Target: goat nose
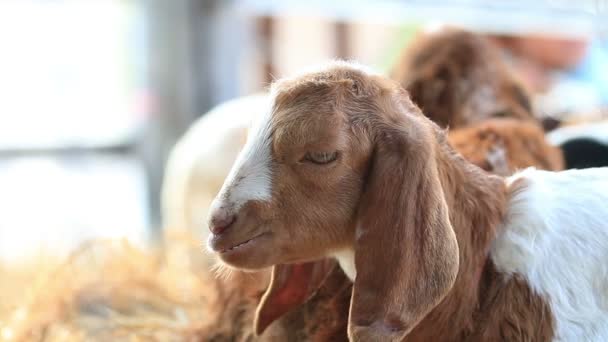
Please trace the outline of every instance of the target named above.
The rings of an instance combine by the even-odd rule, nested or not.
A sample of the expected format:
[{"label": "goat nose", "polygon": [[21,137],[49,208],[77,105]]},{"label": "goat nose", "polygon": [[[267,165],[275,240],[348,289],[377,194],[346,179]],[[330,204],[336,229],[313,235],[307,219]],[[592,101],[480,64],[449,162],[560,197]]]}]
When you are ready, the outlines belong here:
[{"label": "goat nose", "polygon": [[222,233],[233,224],[236,220],[236,215],[228,212],[221,210],[214,214],[211,218],[209,226],[210,231],[214,234],[218,235]]}]

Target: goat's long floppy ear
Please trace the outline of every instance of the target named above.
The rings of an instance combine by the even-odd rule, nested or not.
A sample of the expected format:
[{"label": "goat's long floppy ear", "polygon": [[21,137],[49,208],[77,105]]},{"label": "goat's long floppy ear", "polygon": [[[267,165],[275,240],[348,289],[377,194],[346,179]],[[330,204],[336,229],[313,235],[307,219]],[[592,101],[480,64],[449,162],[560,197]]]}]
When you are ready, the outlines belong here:
[{"label": "goat's long floppy ear", "polygon": [[273,322],[291,310],[304,303],[318,290],[337,263],[333,260],[329,259],[323,259],[325,260],[296,264],[277,265],[273,267],[272,275],[270,283],[257,309],[254,325],[255,333],[259,335]]},{"label": "goat's long floppy ear", "polygon": [[[459,257],[457,240],[449,220],[448,209],[439,177],[435,149],[436,141],[430,132],[430,123],[418,113],[406,113],[412,122],[394,123],[405,120],[404,112],[392,115],[393,123],[384,125],[377,135],[367,183],[360,204],[356,231],[355,254],[356,276],[351,304],[349,326],[349,337],[355,341],[399,341],[442,300],[452,287],[458,273]],[[407,99],[409,109],[417,111]]]}]

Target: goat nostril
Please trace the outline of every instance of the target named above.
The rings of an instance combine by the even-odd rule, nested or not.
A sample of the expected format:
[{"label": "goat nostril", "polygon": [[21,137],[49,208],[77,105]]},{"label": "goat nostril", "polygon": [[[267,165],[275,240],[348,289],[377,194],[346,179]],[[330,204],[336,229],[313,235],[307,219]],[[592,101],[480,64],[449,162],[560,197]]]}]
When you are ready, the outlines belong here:
[{"label": "goat nostril", "polygon": [[213,218],[211,222],[210,229],[213,234],[220,234],[223,232],[233,224],[236,220],[236,215],[225,215],[227,216],[215,217]]}]

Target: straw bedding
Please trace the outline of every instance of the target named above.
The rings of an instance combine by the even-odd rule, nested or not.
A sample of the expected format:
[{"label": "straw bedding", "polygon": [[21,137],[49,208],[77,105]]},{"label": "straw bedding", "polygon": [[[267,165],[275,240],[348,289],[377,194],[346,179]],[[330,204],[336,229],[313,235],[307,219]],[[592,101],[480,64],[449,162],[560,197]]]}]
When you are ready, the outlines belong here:
[{"label": "straw bedding", "polygon": [[[169,234],[162,247],[143,249],[137,248],[125,241],[95,241],[84,244],[63,260],[46,256],[19,267],[0,266],[0,341],[174,341],[241,340],[241,337],[230,336],[224,339],[217,325],[217,310],[211,311],[217,301],[226,302],[209,267],[209,256],[204,253],[199,241],[184,233],[180,234]],[[204,331],[214,330],[216,337],[211,336]]]}]

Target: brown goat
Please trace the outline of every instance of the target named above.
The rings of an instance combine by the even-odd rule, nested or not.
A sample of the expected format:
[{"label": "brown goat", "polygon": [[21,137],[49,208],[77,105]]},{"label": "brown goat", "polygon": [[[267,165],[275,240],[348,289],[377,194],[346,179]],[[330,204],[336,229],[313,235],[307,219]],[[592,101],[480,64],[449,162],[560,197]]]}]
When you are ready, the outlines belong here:
[{"label": "brown goat", "polygon": [[391,77],[402,85],[410,94],[411,98],[421,109],[423,113],[442,127],[455,128],[478,122],[491,117],[511,117],[523,119],[534,119],[528,94],[521,83],[516,80],[513,73],[501,59],[500,51],[492,42],[480,35],[457,29],[448,29],[435,33],[424,33],[415,39],[413,43],[406,48],[391,72]]},{"label": "brown goat", "polygon": [[[533,122],[528,122],[512,119],[492,119],[487,122],[474,123],[469,127],[451,130],[448,135],[449,142],[468,160],[487,171],[502,175],[508,175],[520,168],[534,166],[541,169],[558,170],[562,168],[563,162],[560,151],[546,144],[542,130]],[[346,329],[352,284],[340,268],[336,266],[331,277],[332,281],[325,283],[313,297],[304,305],[290,312],[262,336],[262,340],[276,340],[276,334],[287,334],[290,340],[335,341],[347,340]],[[218,340],[247,340],[252,337],[251,321],[258,299],[246,296],[239,299],[239,292],[250,291],[253,286],[259,293],[265,289],[267,283],[241,282],[237,280],[238,286],[232,289],[231,301],[218,301],[218,310],[230,324],[223,330],[216,327],[213,331]],[[246,313],[249,320],[230,320],[229,317],[242,317]],[[522,109],[514,102],[517,111]],[[476,117],[475,120],[483,120],[483,117]],[[227,282],[235,286],[232,280]],[[520,96],[527,96],[521,92]],[[460,106],[454,110],[461,110]],[[277,333],[277,329],[283,332]]]},{"label": "brown goat", "polygon": [[[353,285],[348,324],[348,338],[355,341],[437,340],[441,341],[496,340],[549,341],[554,337],[572,340],[603,340],[608,334],[600,325],[608,316],[608,311],[600,306],[608,296],[597,284],[605,284],[607,274],[603,260],[608,253],[608,241],[603,234],[608,212],[602,209],[607,199],[606,169],[557,173],[529,170],[507,179],[487,174],[452,151],[444,132],[422,115],[399,86],[377,75],[348,64],[336,63],[324,69],[273,84],[273,105],[260,120],[213,205],[209,225],[212,233],[208,245],[225,263],[243,269],[255,270],[273,266],[272,279],[256,314],[256,332],[263,332],[270,323],[307,301],[324,280],[332,265],[322,258],[335,257]],[[572,297],[568,304],[560,300],[563,292]],[[569,233],[576,237],[576,243],[570,242]]]},{"label": "brown goat", "polygon": [[421,34],[404,50],[404,54],[392,71],[392,78],[407,89],[413,102],[417,104],[425,115],[443,127],[449,127],[450,143],[468,160],[488,171],[502,175],[508,175],[518,169],[530,166],[550,170],[560,170],[564,168],[563,153],[547,143],[540,125],[534,118],[528,93],[501,58],[499,49],[489,40],[478,34],[458,29],[445,29],[438,32]]},{"label": "brown goat", "polygon": [[[563,158],[559,150],[546,144],[542,130],[531,120],[492,119],[487,122],[478,122],[488,118],[504,116],[520,119],[533,119],[527,94],[502,63],[496,49],[482,37],[472,33],[456,30],[449,30],[441,33],[424,36],[409,49],[399,65],[394,69],[393,76],[403,84],[407,84],[415,102],[425,108],[424,114],[444,126],[450,124],[451,128],[471,125],[460,129],[451,129],[448,135],[449,141],[466,159],[485,170],[499,175],[508,175],[521,168],[532,166],[542,169],[559,170],[563,168]],[[275,326],[282,326],[284,331],[291,331],[290,337],[296,340],[331,341],[346,340],[346,323],[352,285],[340,268],[336,267],[333,271],[330,285],[325,285],[304,305],[286,315]],[[238,307],[248,307],[251,314],[256,304],[255,300],[244,297]],[[245,288],[254,286],[261,292],[265,287],[264,283],[241,283]],[[234,328],[233,334],[244,331],[251,332],[245,322]],[[217,309],[224,312],[231,310],[229,306]],[[431,96],[430,88],[438,92]],[[230,336],[229,330],[225,330],[226,336]]]}]

